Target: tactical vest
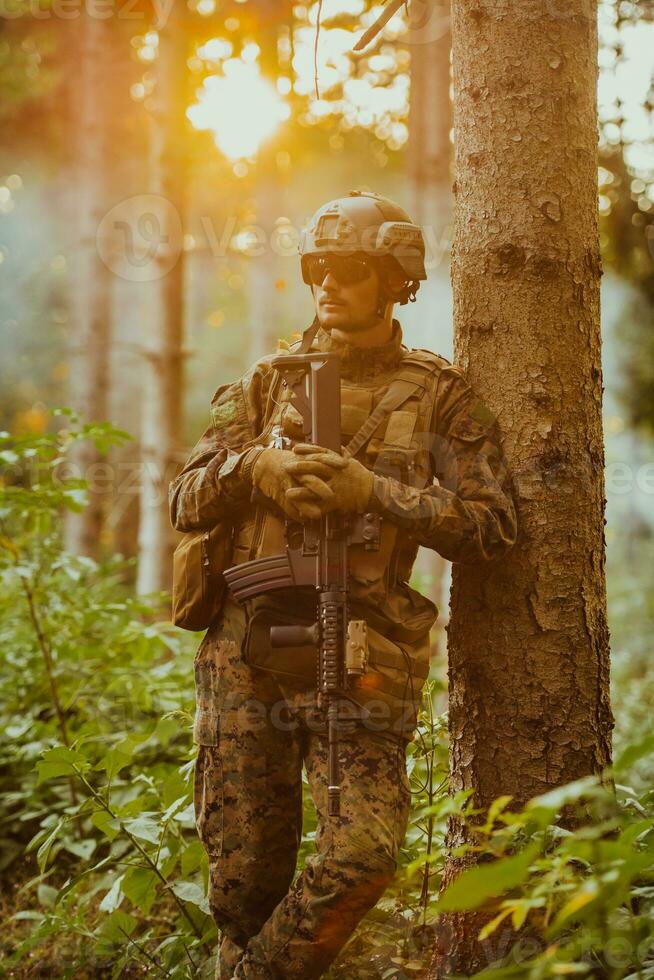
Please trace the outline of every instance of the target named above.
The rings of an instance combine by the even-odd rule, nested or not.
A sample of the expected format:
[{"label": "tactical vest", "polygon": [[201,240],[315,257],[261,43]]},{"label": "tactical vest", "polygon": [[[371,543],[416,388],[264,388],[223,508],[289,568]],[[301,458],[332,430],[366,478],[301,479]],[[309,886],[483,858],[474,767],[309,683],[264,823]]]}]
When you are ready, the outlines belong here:
[{"label": "tactical vest", "polygon": [[[363,544],[349,545],[350,590],[349,595],[351,614],[367,619],[372,672],[362,680],[362,692],[369,686],[371,698],[412,700],[415,715],[429,667],[429,632],[439,613],[433,602],[407,585],[419,546],[407,532],[400,532],[390,518],[382,518],[379,550],[369,552]],[[344,448],[368,421],[399,375],[407,375],[411,382],[407,396],[381,419],[353,456],[375,472],[421,489],[432,482],[431,427],[438,376],[448,362],[428,350],[401,348],[402,358],[390,380],[381,385],[341,380],[341,422]],[[285,551],[284,521],[268,507],[252,504],[235,526],[233,541],[233,565]],[[278,377],[272,382],[264,414],[264,427],[257,444],[287,448],[303,438],[300,415],[291,403],[291,394]],[[298,597],[273,597],[250,600],[249,615],[256,620],[257,610],[275,607],[291,616],[303,606]],[[275,671],[283,673],[283,654],[275,650]],[[288,663],[299,663],[298,651],[292,651]]]}]

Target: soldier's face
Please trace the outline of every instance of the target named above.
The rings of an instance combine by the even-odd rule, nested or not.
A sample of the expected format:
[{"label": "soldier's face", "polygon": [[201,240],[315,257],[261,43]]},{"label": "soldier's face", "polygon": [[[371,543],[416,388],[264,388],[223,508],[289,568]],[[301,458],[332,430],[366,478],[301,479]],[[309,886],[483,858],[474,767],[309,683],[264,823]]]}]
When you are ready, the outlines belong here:
[{"label": "soldier's face", "polygon": [[371,263],[369,276],[362,281],[346,285],[340,283],[331,271],[327,272],[321,284],[312,286],[317,317],[321,325],[329,330],[336,328],[345,332],[355,332],[367,329],[377,320],[378,293],[380,282],[377,271]]}]

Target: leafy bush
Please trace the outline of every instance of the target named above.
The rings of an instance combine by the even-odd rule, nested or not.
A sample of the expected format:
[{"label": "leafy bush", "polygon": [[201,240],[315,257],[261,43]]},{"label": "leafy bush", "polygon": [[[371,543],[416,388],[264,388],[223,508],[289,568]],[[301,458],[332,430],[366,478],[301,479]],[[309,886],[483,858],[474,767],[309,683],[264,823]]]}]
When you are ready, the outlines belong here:
[{"label": "leafy bush", "polygon": [[0,509],[1,641],[4,683],[0,697],[0,814],[5,878],[23,876],[33,868],[22,856],[35,854],[38,871],[21,884],[14,921],[32,923],[30,934],[16,944],[16,928],[10,932],[5,961],[14,967],[39,943],[55,976],[125,975],[128,964],[148,963],[148,970],[170,976],[195,975],[215,945],[216,932],[204,898],[208,866],[194,830],[191,793],[192,643],[168,622],[154,619],[161,595],[145,601],[134,598],[122,584],[123,562],[112,560],[102,564],[67,554],[61,544],[61,507],[83,507],[83,487],[76,481],[59,479],[60,464],[76,440],[86,438],[104,448],[124,436],[109,426],[77,426],[73,415],[71,426],[54,435],[0,438],[2,463],[12,471],[12,482],[5,485]]},{"label": "leafy bush", "polygon": [[[0,831],[4,885],[4,962],[13,975],[31,975],[31,965],[57,977],[211,976],[217,933],[206,904],[207,862],[192,822],[192,663],[197,641],[171,626],[161,611],[165,595],[136,599],[124,584],[125,562],[113,559],[100,563],[66,554],[61,541],[62,511],[84,506],[84,485],[58,477],[59,465],[77,439],[91,439],[103,448],[126,437],[109,426],[81,426],[70,412],[67,427],[54,434],[19,437],[0,434],[0,459],[6,470],[0,510],[0,654],[5,682],[0,695]],[[434,710],[442,685],[434,679],[428,682],[417,737],[407,751],[415,803],[396,881],[359,927],[328,974],[332,978],[402,978],[424,975],[444,914],[467,911],[479,915],[481,944],[489,967],[481,975],[490,978],[517,977],[535,980],[569,974],[648,980],[654,976],[654,834],[654,797],[643,761],[654,747],[651,736],[624,747],[615,769],[616,791],[590,778],[531,801],[521,812],[511,812],[509,798],[498,799],[486,815],[472,809],[469,794],[447,795],[446,717]],[[439,897],[448,822],[454,816],[466,829],[466,844],[456,855],[466,869]],[[307,795],[299,871],[312,848],[316,815]],[[631,772],[639,773],[634,789],[626,784]]]}]

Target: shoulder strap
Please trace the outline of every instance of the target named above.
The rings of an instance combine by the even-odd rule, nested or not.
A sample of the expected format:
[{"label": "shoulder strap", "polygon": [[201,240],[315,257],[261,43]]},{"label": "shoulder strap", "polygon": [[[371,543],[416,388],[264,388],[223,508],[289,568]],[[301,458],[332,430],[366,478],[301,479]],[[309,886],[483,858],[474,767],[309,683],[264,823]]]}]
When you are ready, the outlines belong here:
[{"label": "shoulder strap", "polygon": [[425,390],[425,375],[430,373],[433,369],[426,365],[411,364],[410,366],[401,370],[399,374],[391,383],[387,391],[372,413],[357,432],[343,449],[343,454],[348,457],[354,456],[369,439],[381,421],[407,399],[413,395]]},{"label": "shoulder strap", "polygon": [[320,326],[320,322],[317,315],[307,329],[303,333],[301,341],[299,341],[297,347],[293,346],[292,352],[300,354],[308,353],[311,346]]},{"label": "shoulder strap", "polygon": [[[292,353],[302,354],[308,352],[318,330],[320,323],[317,316],[303,333],[301,340],[292,345],[290,349]],[[262,431],[266,432],[266,427],[271,414],[271,404],[274,404],[279,394],[282,381],[282,376],[280,372],[275,369],[275,376],[272,380],[268,395],[264,417],[264,427]]]}]

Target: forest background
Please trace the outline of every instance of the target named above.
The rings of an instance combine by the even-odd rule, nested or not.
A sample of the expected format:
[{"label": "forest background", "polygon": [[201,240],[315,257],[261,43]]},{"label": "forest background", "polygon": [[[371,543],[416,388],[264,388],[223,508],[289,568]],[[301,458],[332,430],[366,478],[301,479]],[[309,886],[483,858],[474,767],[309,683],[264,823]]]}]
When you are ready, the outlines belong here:
[{"label": "forest background", "polygon": [[[166,486],[207,424],[210,396],[283,339],[292,341],[313,316],[310,294],[299,274],[296,235],[318,205],[353,188],[374,190],[401,202],[426,231],[428,275],[415,304],[396,310],[407,343],[453,357],[450,261],[453,178],[449,8],[434,1],[399,10],[362,56],[352,54],[353,43],[384,9],[361,0],[296,3],[245,0],[77,5],[71,0],[5,0],[0,25],[0,322],[0,457],[3,469],[0,510],[1,634],[0,818],[4,967],[12,976],[209,976],[216,938],[205,900],[206,862],[194,832],[190,800],[193,655],[201,637],[184,635],[167,621],[174,534],[167,520]],[[603,262],[602,304],[607,568],[617,799],[588,781],[513,813],[504,798],[476,832],[476,846],[498,859],[492,884],[473,866],[460,892],[438,898],[448,820],[471,807],[466,792],[448,796],[445,640],[449,578],[448,563],[422,553],[415,580],[442,609],[419,739],[410,749],[415,805],[397,884],[361,926],[333,969],[333,977],[426,976],[435,954],[440,915],[482,909],[486,963],[509,958],[494,976],[554,976],[567,972],[652,977],[653,676],[650,642],[654,617],[654,117],[652,4],[604,0],[599,5],[599,214]],[[585,817],[573,833],[557,824],[560,807],[584,799]],[[307,798],[302,861],[311,849],[316,817]],[[531,943],[510,954],[524,930]]]}]

